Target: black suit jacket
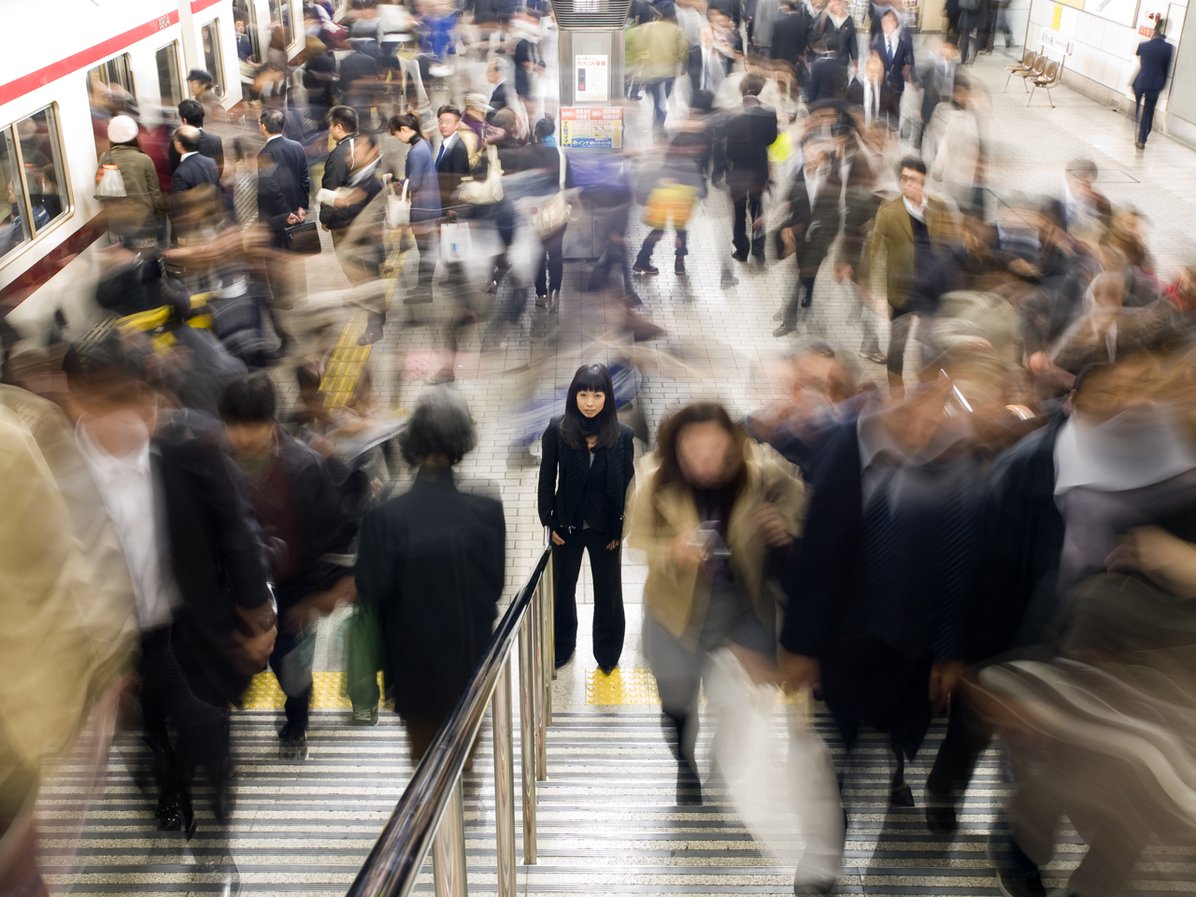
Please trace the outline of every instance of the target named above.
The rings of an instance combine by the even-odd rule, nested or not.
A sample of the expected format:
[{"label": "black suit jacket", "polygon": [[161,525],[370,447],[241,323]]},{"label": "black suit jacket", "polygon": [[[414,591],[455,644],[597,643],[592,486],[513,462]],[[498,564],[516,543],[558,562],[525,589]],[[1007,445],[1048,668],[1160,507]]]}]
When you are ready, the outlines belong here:
[{"label": "black suit jacket", "polygon": [[220,180],[215,161],[199,153],[195,153],[183,159],[172,175],[171,184],[172,193],[179,193],[205,185],[212,185],[216,190],[220,190]]},{"label": "black suit jacket", "polygon": [[[218,135],[206,131],[200,128],[200,136],[199,153],[212,159],[216,164],[218,176],[223,176],[225,161],[222,140]],[[178,168],[181,158],[175,147],[172,139],[168,148],[168,157],[170,169],[172,173]]]},{"label": "black suit jacket", "polygon": [[761,190],[767,185],[769,177],[768,147],[777,139],[777,125],[776,112],[770,107],[754,104],[728,120],[724,130],[724,155],[726,166],[726,183],[734,195],[741,195],[749,191]]},{"label": "black suit jacket", "polygon": [[804,169],[798,171],[789,193],[789,216],[784,226],[793,230],[797,246],[795,255],[801,276],[815,276],[842,226],[841,198],[842,186],[838,170],[838,159],[832,159],[828,166],[825,179],[819,188],[813,204],[811,206]]},{"label": "black suit jacket", "polygon": [[1162,37],[1153,37],[1152,39],[1139,44],[1136,54],[1140,59],[1140,68],[1134,79],[1133,90],[1143,93],[1158,92],[1163,91],[1170,70],[1173,53],[1173,47]]},{"label": "black suit jacket", "polygon": [[437,149],[435,167],[439,183],[440,194],[443,200],[448,200],[456,190],[465,176],[469,175],[470,171],[468,148],[458,132],[452,136],[452,145],[441,155],[439,148]]},{"label": "black suit jacket", "polygon": [[238,610],[265,612],[272,599],[267,584],[267,568],[258,530],[246,500],[244,483],[220,448],[201,439],[155,441],[155,466],[161,493],[165,541],[163,548],[181,600],[174,622],[172,646],[191,684],[204,699],[213,702],[237,702],[255,670],[248,667],[235,646],[233,634],[238,627]]},{"label": "black suit jacket", "polygon": [[899,35],[892,60],[887,59],[886,39],[883,33],[878,34],[871,48],[879,54],[885,68],[885,79],[896,94],[900,95],[904,90],[907,76],[912,76],[915,64],[914,51],[911,37],[906,30],[902,29]]},{"label": "black suit jacket", "polygon": [[[590,467],[589,451],[584,448],[574,448],[565,443],[560,434],[561,417],[555,417],[549,424],[542,438],[542,455],[538,485],[538,506],[540,519],[544,526],[563,533],[571,529],[580,529],[585,522],[585,488]],[[602,449],[606,456],[606,472],[605,493],[607,518],[611,524],[611,538],[621,538],[627,489],[633,476],[633,434],[629,427],[619,424],[619,442],[612,448]]]},{"label": "black suit jacket", "polygon": [[301,144],[282,135],[265,143],[258,155],[258,177],[257,192],[259,219],[268,224],[276,237],[276,243],[287,225],[286,218],[299,209],[308,209],[311,184],[305,151]]},{"label": "black suit jacket", "polygon": [[795,11],[783,13],[776,20],[773,27],[773,37],[770,52],[771,58],[777,60],[785,60],[796,67],[804,58],[808,44],[811,21],[804,6]]},{"label": "black suit jacket", "polygon": [[815,60],[811,68],[807,89],[808,102],[812,104],[820,101],[843,98],[848,85],[849,71],[836,57],[826,56]]},{"label": "black suit jacket", "polygon": [[356,575],[359,600],[378,608],[381,613],[387,680],[393,692],[396,711],[405,718],[440,720],[454,708],[485,651],[505,581],[505,520],[501,501],[459,490],[448,472],[434,473],[421,469],[409,491],[384,503],[365,517],[361,528]]}]

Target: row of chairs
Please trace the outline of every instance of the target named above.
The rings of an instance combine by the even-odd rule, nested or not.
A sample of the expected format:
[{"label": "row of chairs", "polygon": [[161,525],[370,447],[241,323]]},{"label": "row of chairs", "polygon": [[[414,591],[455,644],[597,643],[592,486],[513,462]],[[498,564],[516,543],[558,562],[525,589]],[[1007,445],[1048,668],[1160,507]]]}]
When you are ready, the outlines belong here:
[{"label": "row of chairs", "polygon": [[1028,94],[1027,107],[1032,101],[1035,91],[1040,88],[1046,91],[1051,108],[1055,108],[1050,91],[1062,81],[1064,65],[1061,60],[1050,59],[1044,54],[1027,48],[1020,63],[1008,66],[1009,73],[1005,87],[1006,91],[1012,77],[1016,76],[1022,79],[1023,85]]}]

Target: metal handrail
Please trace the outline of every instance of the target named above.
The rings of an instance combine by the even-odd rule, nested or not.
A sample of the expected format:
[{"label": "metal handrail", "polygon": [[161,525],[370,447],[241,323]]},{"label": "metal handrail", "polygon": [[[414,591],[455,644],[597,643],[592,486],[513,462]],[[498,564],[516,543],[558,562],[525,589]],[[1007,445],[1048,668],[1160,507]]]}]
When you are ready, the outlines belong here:
[{"label": "metal handrail", "polygon": [[550,715],[552,655],[552,578],[551,551],[546,548],[526,584],[508,607],[496,629],[471,683],[428,749],[348,893],[348,897],[408,897],[429,852],[433,852],[436,897],[467,897],[461,777],[487,708],[493,706],[498,897],[512,897],[516,894],[510,665],[512,651],[518,638],[521,712],[521,757],[525,864],[536,863],[535,784],[546,779],[545,730]]}]

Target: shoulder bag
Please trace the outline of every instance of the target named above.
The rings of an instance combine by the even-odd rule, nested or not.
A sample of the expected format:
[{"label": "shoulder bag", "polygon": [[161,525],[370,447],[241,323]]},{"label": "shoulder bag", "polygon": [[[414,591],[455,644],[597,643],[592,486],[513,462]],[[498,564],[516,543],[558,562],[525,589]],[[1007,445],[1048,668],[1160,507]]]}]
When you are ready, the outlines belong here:
[{"label": "shoulder bag", "polygon": [[456,194],[464,202],[475,205],[490,205],[501,201],[503,197],[502,177],[503,173],[497,150],[493,144],[485,148],[488,160],[488,168],[485,180],[463,179]]},{"label": "shoulder bag", "polygon": [[321,247],[318,226],[315,220],[309,219],[297,224],[286,227],[284,233],[287,250],[297,254],[312,255],[321,253]]},{"label": "shoulder bag", "polygon": [[541,240],[565,228],[570,220],[572,209],[565,196],[566,160],[562,150],[558,146],[559,172],[558,192],[535,210],[531,219],[532,226]]}]

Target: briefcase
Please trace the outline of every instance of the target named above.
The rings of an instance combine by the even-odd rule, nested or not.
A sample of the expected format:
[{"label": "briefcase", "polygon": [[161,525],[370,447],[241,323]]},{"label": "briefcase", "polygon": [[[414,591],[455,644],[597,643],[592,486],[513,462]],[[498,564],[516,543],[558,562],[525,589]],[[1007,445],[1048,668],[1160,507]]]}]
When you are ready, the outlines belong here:
[{"label": "briefcase", "polygon": [[321,253],[321,247],[317,221],[311,220],[287,227],[284,231],[287,249],[294,253],[308,255]]}]

